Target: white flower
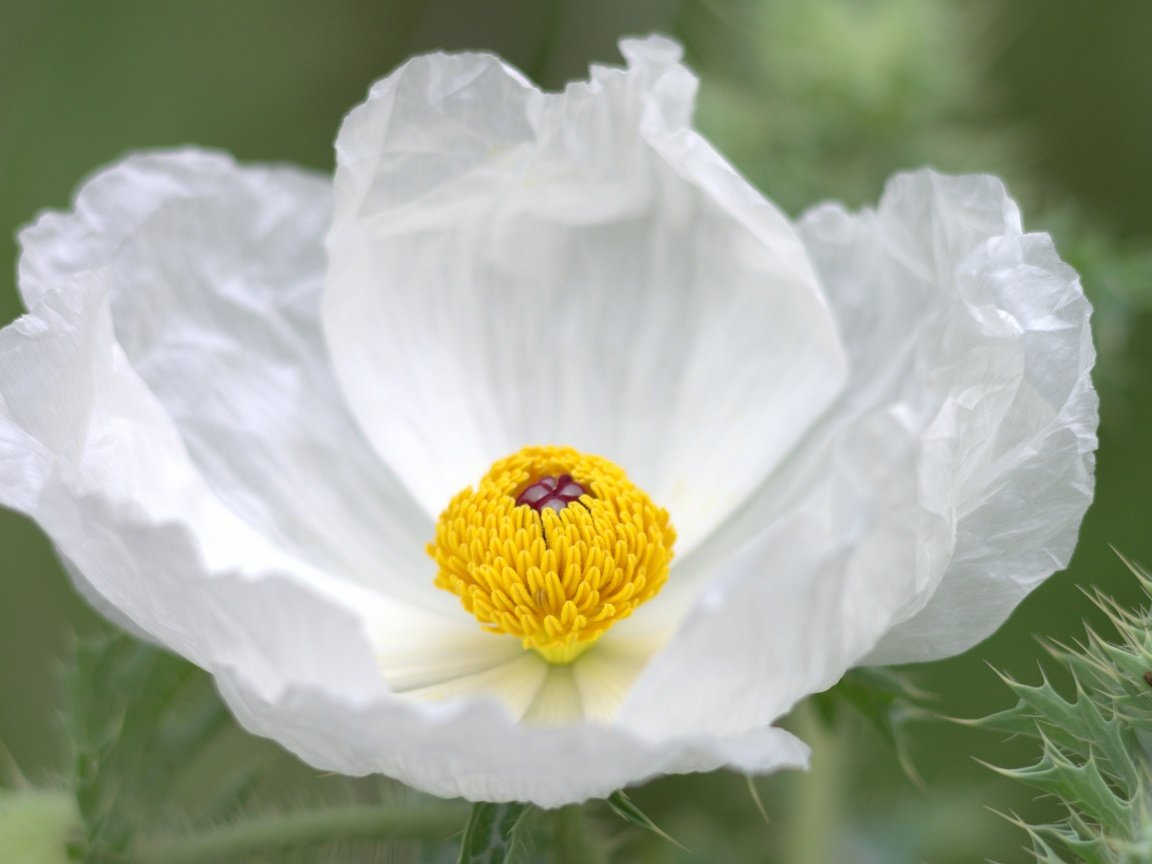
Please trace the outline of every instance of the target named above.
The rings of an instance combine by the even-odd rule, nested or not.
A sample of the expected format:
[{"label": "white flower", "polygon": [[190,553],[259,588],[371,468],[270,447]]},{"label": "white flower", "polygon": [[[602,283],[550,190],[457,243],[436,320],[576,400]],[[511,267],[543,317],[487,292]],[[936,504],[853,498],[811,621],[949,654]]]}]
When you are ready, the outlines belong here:
[{"label": "white flower", "polygon": [[[668,40],[623,42],[628,69],[593,68],[590,81],[545,95],[493,56],[436,55],[414,59],[375,87],[340,130],[334,181],[285,167],[239,167],[223,156],[194,150],[133,156],[89,180],[69,214],[47,214],[21,235],[20,287],[29,313],[0,333],[0,502],[33,516],[51,537],[81,590],[110,617],[211,671],[240,722],[320,767],[350,774],[382,772],[439,795],[563,805],[661,773],[731,767],[757,772],[806,763],[806,747],[773,723],[803,697],[830,686],[852,665],[933,659],[965,649],[989,634],[1029,590],[1068,561],[1091,490],[1096,413],[1087,300],[1045,234],[1023,234],[1017,208],[994,177],[945,177],[926,170],[893,178],[875,212],[821,205],[793,224],[741,179],[689,125],[696,83]],[[574,447],[628,473],[652,543],[678,538],[651,561],[652,575],[672,556],[664,587],[606,622],[601,634],[559,635],[556,648],[492,632],[496,588],[464,610],[476,564],[435,527],[442,510],[500,460],[530,446]],[[552,520],[583,488],[537,514]],[[584,501],[618,500],[604,488]]]}]

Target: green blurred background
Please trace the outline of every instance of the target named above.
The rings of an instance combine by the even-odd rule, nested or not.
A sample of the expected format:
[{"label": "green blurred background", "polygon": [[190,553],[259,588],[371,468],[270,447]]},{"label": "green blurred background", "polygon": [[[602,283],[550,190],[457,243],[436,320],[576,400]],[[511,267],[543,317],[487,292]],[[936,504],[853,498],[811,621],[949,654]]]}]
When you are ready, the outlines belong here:
[{"label": "green blurred background", "polygon": [[[1148,444],[1152,399],[1152,4],[1143,0],[1025,0],[1009,4],[932,0],[399,0],[395,2],[272,0],[0,0],[0,318],[6,322],[21,312],[14,285],[15,231],[44,208],[64,208],[82,177],[131,150],[189,144],[227,149],[243,160],[289,161],[328,170],[335,127],[375,80],[411,53],[433,49],[493,49],[549,87],[583,75],[589,61],[617,63],[616,37],[659,30],[681,39],[702,82],[698,123],[736,165],[792,214],[824,197],[859,205],[875,200],[889,172],[926,163],[947,170],[1000,173],[1021,200],[1028,228],[1051,231],[1095,303],[1102,415],[1097,500],[1086,520],[1074,564],[1031,596],[999,634],[962,657],[912,671],[942,714],[976,717],[1012,701],[987,664],[1033,679],[1042,653],[1034,636],[1074,639],[1091,610],[1077,588],[1097,584],[1127,602],[1136,602],[1136,586],[1109,547],[1152,563],[1152,447]],[[861,723],[842,716],[829,727],[803,719],[818,744],[816,777],[780,776],[757,782],[773,822],[764,826],[742,779],[725,774],[660,781],[636,794],[694,853],[637,842],[625,847],[619,860],[916,862],[1025,861],[1024,836],[986,809],[1043,812],[1029,791],[998,779],[970,757],[1021,763],[1028,758],[990,736],[938,722],[914,725],[906,739],[910,758],[926,783],[920,791],[898,769],[896,751]],[[69,652],[73,633],[94,626],[39,532],[21,517],[0,512],[0,739],[26,775],[45,782],[61,770],[56,670]],[[800,850],[801,825],[822,822],[825,848]]]}]

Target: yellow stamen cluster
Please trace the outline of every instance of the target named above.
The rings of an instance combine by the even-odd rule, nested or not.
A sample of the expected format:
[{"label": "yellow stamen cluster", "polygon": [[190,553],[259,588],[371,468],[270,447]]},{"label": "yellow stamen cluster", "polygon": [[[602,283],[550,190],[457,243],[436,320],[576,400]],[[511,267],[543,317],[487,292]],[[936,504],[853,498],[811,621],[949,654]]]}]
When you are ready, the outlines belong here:
[{"label": "yellow stamen cluster", "polygon": [[[569,663],[586,650],[608,629],[658,593],[667,578],[675,535],[666,511],[655,506],[644,492],[632,485],[619,467],[603,458],[560,447],[528,447],[495,463],[476,489],[468,488],[455,496],[437,523],[436,536],[427,549],[440,568],[434,584],[455,594],[487,631],[518,636],[526,649],[533,649],[553,663]],[[586,493],[560,509],[516,503],[519,495],[543,478],[569,475]]]}]

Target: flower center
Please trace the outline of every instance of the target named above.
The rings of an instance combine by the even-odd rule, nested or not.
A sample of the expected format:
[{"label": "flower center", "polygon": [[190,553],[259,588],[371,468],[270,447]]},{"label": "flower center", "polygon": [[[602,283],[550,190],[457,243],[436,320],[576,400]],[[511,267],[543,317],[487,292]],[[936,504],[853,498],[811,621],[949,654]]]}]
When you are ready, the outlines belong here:
[{"label": "flower center", "polygon": [[528,447],[494,464],[475,489],[469,487],[454,497],[438,521],[435,539],[426,548],[439,567],[435,586],[454,593],[487,632],[513,635],[552,663],[570,663],[592,646],[608,629],[658,593],[667,578],[675,534],[665,510],[659,508],[609,460],[561,447]]}]

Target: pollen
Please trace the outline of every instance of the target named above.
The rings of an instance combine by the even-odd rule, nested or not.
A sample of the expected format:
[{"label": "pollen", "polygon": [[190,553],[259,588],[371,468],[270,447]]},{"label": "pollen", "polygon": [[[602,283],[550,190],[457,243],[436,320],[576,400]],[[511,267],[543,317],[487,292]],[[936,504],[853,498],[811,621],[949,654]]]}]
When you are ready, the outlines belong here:
[{"label": "pollen", "polygon": [[667,580],[675,534],[666,511],[654,505],[647,495],[629,481],[623,470],[608,460],[564,447],[529,447],[496,462],[474,489],[470,487],[455,495],[438,521],[435,538],[426,549],[439,567],[435,585],[454,594],[487,632],[511,635],[552,663],[570,663],[591,647],[611,627],[658,593]]}]

